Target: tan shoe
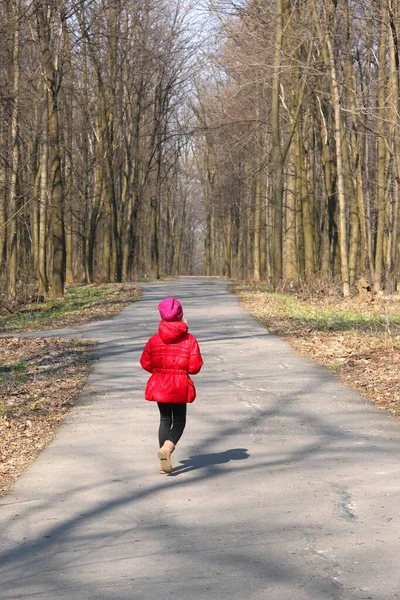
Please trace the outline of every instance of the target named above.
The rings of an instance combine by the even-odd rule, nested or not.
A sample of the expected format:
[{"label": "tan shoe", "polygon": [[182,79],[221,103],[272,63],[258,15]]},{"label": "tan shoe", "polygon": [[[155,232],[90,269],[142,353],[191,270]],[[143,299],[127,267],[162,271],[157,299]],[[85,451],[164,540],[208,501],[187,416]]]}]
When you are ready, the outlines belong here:
[{"label": "tan shoe", "polygon": [[171,473],[173,469],[171,459],[171,455],[175,448],[175,446],[172,441],[167,440],[159,450],[157,454],[160,461],[160,467],[164,473]]}]

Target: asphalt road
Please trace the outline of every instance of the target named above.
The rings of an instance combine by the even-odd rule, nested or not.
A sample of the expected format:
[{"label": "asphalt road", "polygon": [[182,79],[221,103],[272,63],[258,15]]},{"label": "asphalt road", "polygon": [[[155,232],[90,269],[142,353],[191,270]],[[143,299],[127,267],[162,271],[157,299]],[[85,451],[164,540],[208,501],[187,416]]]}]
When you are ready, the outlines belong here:
[{"label": "asphalt road", "polygon": [[[98,359],[78,404],[54,440],[0,502],[0,600],[244,600],[381,600],[400,597],[399,559],[400,555],[400,422],[373,407],[352,390],[340,384],[331,372],[298,356],[285,342],[271,335],[241,309],[222,281],[206,279],[182,279],[165,283],[146,284],[144,299],[126,308],[117,318],[61,332],[72,337],[91,337],[99,340]],[[157,302],[171,294],[181,299],[191,332],[198,337],[206,363],[195,379],[199,398],[189,407],[187,428],[174,456],[175,470],[171,477],[158,474],[157,453],[158,407],[142,398],[147,376],[137,364],[145,342],[158,328]]]}]

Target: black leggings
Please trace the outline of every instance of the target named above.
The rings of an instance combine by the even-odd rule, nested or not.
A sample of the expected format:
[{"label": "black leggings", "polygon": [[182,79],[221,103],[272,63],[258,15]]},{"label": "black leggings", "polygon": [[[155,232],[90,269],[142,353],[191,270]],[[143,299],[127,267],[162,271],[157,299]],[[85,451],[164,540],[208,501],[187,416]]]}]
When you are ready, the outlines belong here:
[{"label": "black leggings", "polygon": [[165,441],[170,440],[176,445],[182,435],[186,424],[187,404],[162,403],[158,403],[160,414],[159,439],[159,446],[162,447]]}]

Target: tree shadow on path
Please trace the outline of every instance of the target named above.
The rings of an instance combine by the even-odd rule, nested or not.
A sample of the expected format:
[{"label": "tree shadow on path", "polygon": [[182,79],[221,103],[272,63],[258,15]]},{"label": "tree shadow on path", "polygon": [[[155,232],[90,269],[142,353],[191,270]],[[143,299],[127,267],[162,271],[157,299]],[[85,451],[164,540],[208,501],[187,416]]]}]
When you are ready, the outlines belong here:
[{"label": "tree shadow on path", "polygon": [[203,468],[216,466],[228,463],[234,460],[243,460],[249,458],[249,454],[246,448],[237,448],[235,449],[231,449],[223,452],[204,454],[199,454],[192,456],[185,460],[181,460],[179,465],[175,467],[171,476],[175,476],[194,471]]}]

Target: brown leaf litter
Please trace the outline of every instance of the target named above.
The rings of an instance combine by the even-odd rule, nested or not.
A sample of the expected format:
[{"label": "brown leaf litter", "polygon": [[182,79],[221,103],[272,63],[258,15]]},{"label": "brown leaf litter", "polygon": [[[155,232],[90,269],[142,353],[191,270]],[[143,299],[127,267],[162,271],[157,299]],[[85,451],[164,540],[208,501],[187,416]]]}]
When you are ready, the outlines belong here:
[{"label": "brown leaf litter", "polygon": [[[0,340],[0,495],[4,494],[17,478],[52,440],[71,407],[75,404],[90,372],[93,355],[90,351],[97,345],[89,341],[57,338],[29,338],[5,337]],[[46,325],[41,325],[40,329],[61,328],[109,318],[117,314],[125,307],[140,297],[141,291],[138,286],[109,284],[110,292],[107,298],[84,305],[78,313],[66,314]],[[31,331],[39,328],[31,324],[25,331]]]},{"label": "brown leaf litter", "polygon": [[60,424],[65,418],[68,411],[75,403],[91,369],[91,355],[87,352],[96,345],[90,342],[56,338],[49,339],[13,338],[1,339],[0,360],[0,495],[6,491],[11,484],[52,440]]}]

